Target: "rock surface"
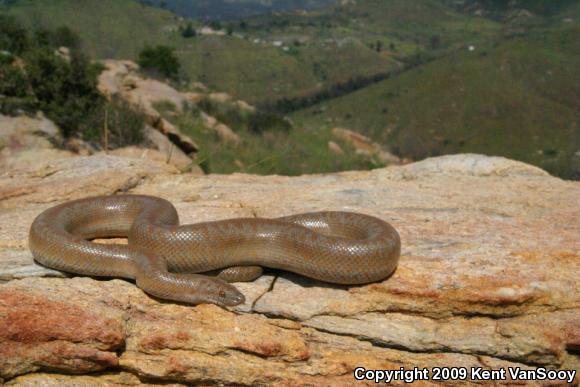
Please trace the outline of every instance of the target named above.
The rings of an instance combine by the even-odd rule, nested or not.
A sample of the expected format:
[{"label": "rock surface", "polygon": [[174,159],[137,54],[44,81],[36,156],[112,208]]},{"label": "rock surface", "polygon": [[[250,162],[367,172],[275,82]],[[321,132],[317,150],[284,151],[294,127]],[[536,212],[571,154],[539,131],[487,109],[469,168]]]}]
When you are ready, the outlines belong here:
[{"label": "rock surface", "polygon": [[[165,163],[101,154],[90,157],[64,158],[0,173],[0,282],[0,369],[0,377],[9,385],[138,385],[142,384],[323,385],[352,385],[354,368],[389,369],[453,366],[497,369],[509,367],[580,370],[580,238],[580,183],[556,179],[538,168],[502,158],[473,155],[445,156],[407,165],[369,171],[295,177],[235,175],[230,176],[181,174]],[[118,193],[137,193],[161,196],[176,204],[182,223],[248,216],[273,217],[308,211],[329,210],[358,211],[383,218],[397,227],[403,243],[400,264],[393,277],[379,283],[353,287],[329,285],[287,273],[271,272],[252,283],[235,285],[246,295],[247,303],[227,310],[211,305],[187,306],[154,300],[128,281],[70,277],[36,265],[27,249],[27,230],[35,216],[48,207],[78,197]],[[470,385],[470,380],[458,380],[451,384]],[[423,385],[450,383],[430,380]],[[530,381],[525,384],[542,385],[542,381]]]},{"label": "rock surface", "polygon": [[29,117],[25,116],[15,117],[11,117],[0,115],[0,170],[8,170],[17,168],[21,166],[29,166],[37,163],[38,159],[47,160],[74,156],[74,153],[59,149],[55,145],[63,142],[58,130],[54,123],[42,116],[36,117]]},{"label": "rock surface", "polygon": [[357,132],[343,128],[333,128],[332,133],[334,137],[343,141],[355,149],[355,153],[369,157],[376,158],[385,165],[398,165],[402,163],[402,160],[396,156],[382,148],[380,144],[375,143],[369,138]]},{"label": "rock surface", "polygon": [[[185,164],[196,173],[203,173],[193,162],[200,147],[188,136],[182,133],[168,121],[164,119],[155,106],[159,103],[167,103],[172,105],[176,112],[181,112],[183,108],[190,100],[189,96],[178,91],[166,83],[141,76],[138,72],[139,67],[136,63],[126,60],[104,60],[105,69],[99,76],[98,89],[107,97],[119,96],[143,111],[147,118],[149,125],[163,134],[166,139],[165,142],[171,142],[177,149],[175,153],[179,154],[169,161],[181,170]],[[159,146],[160,139],[156,138],[152,141],[156,149],[162,152],[168,146]],[[148,134],[150,140],[152,135]]]}]

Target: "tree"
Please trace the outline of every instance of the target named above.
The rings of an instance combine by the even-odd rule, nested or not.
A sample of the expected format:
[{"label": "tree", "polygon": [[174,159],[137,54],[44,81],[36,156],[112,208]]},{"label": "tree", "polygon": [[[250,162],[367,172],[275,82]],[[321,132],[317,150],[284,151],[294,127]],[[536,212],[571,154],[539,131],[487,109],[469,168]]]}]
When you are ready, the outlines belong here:
[{"label": "tree", "polygon": [[441,40],[439,36],[440,35],[432,35],[429,42],[429,45],[431,49],[435,49],[439,48],[441,44]]},{"label": "tree", "polygon": [[192,23],[190,22],[189,22],[186,27],[181,33],[181,34],[184,38],[188,38],[195,37],[197,34],[196,30],[193,27]]},{"label": "tree", "polygon": [[209,25],[212,29],[217,31],[222,29],[222,25],[220,21],[216,20],[212,20]]},{"label": "tree", "polygon": [[376,51],[380,53],[382,51],[383,47],[383,42],[379,40],[378,42],[377,40],[376,47]]},{"label": "tree", "polygon": [[4,15],[0,15],[0,50],[9,52],[15,55],[20,55],[29,47],[30,41],[27,31],[12,17]]},{"label": "tree", "polygon": [[53,34],[52,39],[52,44],[57,47],[63,46],[68,48],[75,49],[79,48],[80,44],[80,40],[79,36],[68,27],[66,26],[61,26],[56,29]]},{"label": "tree", "polygon": [[157,72],[168,78],[177,78],[181,66],[179,60],[174,54],[174,49],[167,46],[159,45],[154,47],[146,46],[140,53],[138,63],[143,69]]},{"label": "tree", "polygon": [[67,26],[62,26],[54,30],[49,30],[44,28],[40,28],[34,31],[34,42],[39,46],[44,46],[57,48],[60,47],[67,47],[71,49],[78,49],[80,46],[80,37]]},{"label": "tree", "polygon": [[97,89],[97,77],[100,70],[97,66],[91,64],[89,59],[79,52],[72,52],[70,62],[56,55],[51,48],[38,48],[25,55],[25,68],[29,83],[38,102],[38,107],[52,120],[60,127],[65,137],[81,134],[90,128],[86,126],[87,122],[87,117],[91,115],[93,111],[104,103],[104,98]]}]

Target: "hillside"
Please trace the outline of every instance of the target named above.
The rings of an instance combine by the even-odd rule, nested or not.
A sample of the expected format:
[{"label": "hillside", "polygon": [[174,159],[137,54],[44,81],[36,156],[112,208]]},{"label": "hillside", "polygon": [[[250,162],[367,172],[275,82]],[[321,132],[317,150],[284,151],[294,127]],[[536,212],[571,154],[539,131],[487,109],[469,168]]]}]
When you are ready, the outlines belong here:
[{"label": "hillside", "polygon": [[336,0],[273,0],[269,1],[253,0],[138,0],[145,4],[150,4],[162,8],[170,10],[175,13],[182,16],[194,19],[227,20],[241,19],[250,16],[273,12],[284,12],[298,10],[305,10],[319,8],[336,2]]},{"label": "hillside", "polygon": [[83,48],[94,57],[103,58],[134,58],[142,47],[147,44],[169,44],[175,37],[178,25],[176,16],[169,12],[141,5],[133,0],[17,0],[9,6],[0,7],[0,12],[10,14],[15,16],[29,27],[53,29],[65,24],[81,36]]},{"label": "hillside", "polygon": [[[15,15],[32,26],[50,28],[66,25],[79,33],[86,51],[98,58],[121,58],[134,59],[139,50],[147,44],[167,44],[176,48],[182,62],[185,76],[193,80],[201,80],[214,89],[228,92],[236,97],[257,104],[282,98],[305,95],[353,78],[398,70],[402,62],[420,56],[438,56],[468,41],[488,40],[498,32],[499,24],[484,19],[468,17],[443,6],[435,0],[421,0],[411,3],[401,0],[391,0],[386,3],[375,0],[362,0],[353,5],[342,5],[300,14],[262,16],[228,25],[233,35],[201,35],[185,40],[178,31],[188,22],[164,10],[144,5],[132,0],[105,0],[97,2],[86,0],[17,0],[12,6],[0,7],[0,11]],[[202,25],[198,23],[194,26],[199,29]]]},{"label": "hillside", "polygon": [[506,156],[532,163],[561,176],[576,178],[580,177],[580,159],[575,153],[580,149],[580,72],[580,53],[577,49],[577,38],[580,33],[578,24],[564,22],[545,28],[538,29],[495,45],[474,46],[474,51],[464,50],[348,95],[293,114],[293,120],[311,128],[342,126],[361,131],[386,144],[399,155],[419,159],[434,155],[462,152],[476,152]]},{"label": "hillside", "polygon": [[[478,152],[508,156],[538,165],[564,177],[577,177],[580,160],[574,154],[579,150],[578,76],[579,60],[574,40],[578,35],[580,3],[563,0],[561,9],[539,0],[529,3],[515,2],[503,11],[495,1],[399,0],[361,0],[346,2],[311,11],[262,15],[235,21],[212,24],[215,29],[201,28],[206,25],[199,21],[192,22],[199,34],[185,39],[180,32],[190,21],[164,10],[131,0],[105,0],[97,2],[86,0],[14,0],[0,10],[17,16],[35,28],[67,25],[80,34],[84,48],[96,58],[135,58],[140,49],[148,44],[165,44],[174,47],[182,64],[183,88],[188,90],[191,81],[201,81],[215,91],[221,91],[260,107],[278,106],[276,102],[302,101],[286,111],[305,106],[310,108],[292,113],[292,119],[308,131],[324,130],[324,139],[332,127],[343,126],[369,135],[403,157],[418,159],[431,155],[459,152]],[[476,16],[482,9],[487,17]]]}]

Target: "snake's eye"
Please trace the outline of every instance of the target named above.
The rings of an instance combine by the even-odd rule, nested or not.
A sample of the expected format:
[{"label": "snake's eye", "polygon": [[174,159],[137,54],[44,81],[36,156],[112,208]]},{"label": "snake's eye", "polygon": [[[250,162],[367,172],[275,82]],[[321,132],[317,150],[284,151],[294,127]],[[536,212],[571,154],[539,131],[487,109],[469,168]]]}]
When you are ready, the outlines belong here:
[{"label": "snake's eye", "polygon": [[221,298],[225,298],[226,296],[226,295],[225,291],[221,290],[219,292],[219,297]]}]

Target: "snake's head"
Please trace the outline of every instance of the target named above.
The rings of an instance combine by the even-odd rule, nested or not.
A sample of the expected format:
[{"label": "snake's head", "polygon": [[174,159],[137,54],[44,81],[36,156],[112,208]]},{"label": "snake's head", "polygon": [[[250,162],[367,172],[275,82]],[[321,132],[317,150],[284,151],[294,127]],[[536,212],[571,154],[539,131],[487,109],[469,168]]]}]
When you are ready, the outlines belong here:
[{"label": "snake's head", "polygon": [[240,292],[233,286],[227,283],[224,284],[228,285],[218,290],[217,294],[213,298],[213,302],[219,305],[224,306],[235,306],[241,304],[245,302],[245,296]]},{"label": "snake's head", "polygon": [[194,303],[211,303],[223,306],[235,306],[244,303],[245,299],[244,295],[240,292],[232,285],[224,281],[214,277],[207,277],[203,276],[201,281],[193,289],[191,296],[197,298]]},{"label": "snake's head", "polygon": [[232,285],[218,278],[195,274],[173,273],[166,273],[165,275],[154,278],[146,276],[137,276],[137,285],[146,292],[161,299],[171,300],[193,305],[205,303],[216,304],[220,306],[235,306],[245,302],[245,297]]}]

